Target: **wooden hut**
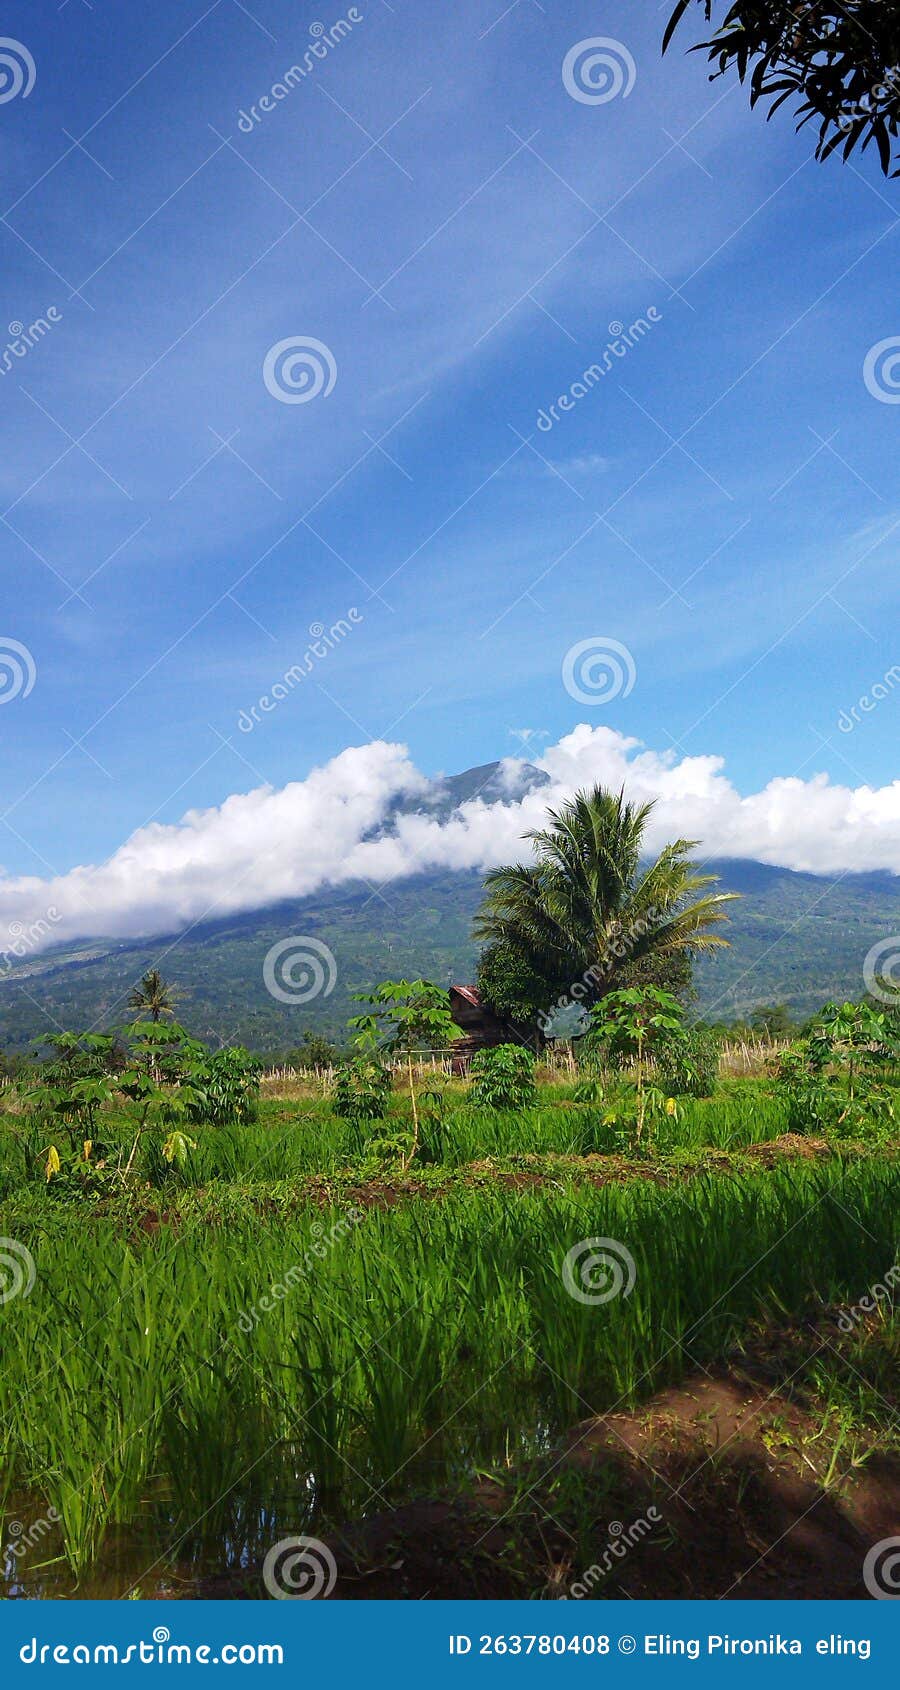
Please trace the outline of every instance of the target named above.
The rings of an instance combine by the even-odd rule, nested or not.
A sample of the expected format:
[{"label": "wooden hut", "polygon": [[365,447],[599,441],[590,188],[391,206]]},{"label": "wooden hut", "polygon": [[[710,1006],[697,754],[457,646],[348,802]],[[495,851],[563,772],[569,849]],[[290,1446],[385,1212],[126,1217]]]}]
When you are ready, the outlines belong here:
[{"label": "wooden hut", "polygon": [[466,985],[451,985],[449,989],[450,1007],[453,1020],[461,1030],[451,1047],[453,1073],[464,1073],[471,1058],[478,1050],[509,1042],[511,1035],[509,1027],[484,1004],[476,987]]}]

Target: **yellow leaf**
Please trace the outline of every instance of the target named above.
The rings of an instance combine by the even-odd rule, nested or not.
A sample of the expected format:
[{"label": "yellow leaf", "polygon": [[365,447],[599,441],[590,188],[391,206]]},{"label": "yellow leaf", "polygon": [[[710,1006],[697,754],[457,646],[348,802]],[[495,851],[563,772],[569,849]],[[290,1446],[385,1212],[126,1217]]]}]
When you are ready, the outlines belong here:
[{"label": "yellow leaf", "polygon": [[674,1098],[671,1097],[667,1099],[666,1106],[666,1112],[669,1117],[675,1115],[677,1106]]},{"label": "yellow leaf", "polygon": [[90,1161],[92,1150],[92,1140],[88,1139],[83,1142],[83,1159],[86,1163]]},{"label": "yellow leaf", "polygon": [[53,1144],[48,1149],[45,1173],[47,1182],[52,1176],[60,1171],[60,1157],[57,1149]]}]

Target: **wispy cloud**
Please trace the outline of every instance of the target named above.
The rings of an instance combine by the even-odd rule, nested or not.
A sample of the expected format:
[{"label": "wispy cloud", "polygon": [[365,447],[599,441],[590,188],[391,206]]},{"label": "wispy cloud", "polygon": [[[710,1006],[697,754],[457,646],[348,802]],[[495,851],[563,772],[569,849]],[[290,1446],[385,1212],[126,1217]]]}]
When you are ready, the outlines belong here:
[{"label": "wispy cloud", "polygon": [[[759,792],[743,796],[727,777],[722,758],[713,754],[685,757],[650,749],[611,728],[582,725],[532,760],[548,777],[549,785],[516,797],[521,760],[508,759],[505,768],[509,797],[491,803],[476,797],[443,820],[428,809],[429,784],[415,769],[404,746],[380,741],[347,750],[300,782],[233,795],[217,808],[189,812],[179,824],[144,826],[104,864],[78,867],[55,879],[0,878],[0,952],[11,948],[23,930],[51,915],[52,929],[33,948],[76,938],[150,935],[364,878],[376,886],[429,869],[482,869],[527,854],[521,835],[543,819],[545,807],[592,783],[626,787],[633,799],[656,799],[648,841],[657,848],[674,837],[696,838],[706,856],[745,857],[822,874],[868,869],[900,870],[900,780],[882,788],[835,786],[821,773],[807,780],[776,777]],[[408,813],[392,815],[399,801]]]}]

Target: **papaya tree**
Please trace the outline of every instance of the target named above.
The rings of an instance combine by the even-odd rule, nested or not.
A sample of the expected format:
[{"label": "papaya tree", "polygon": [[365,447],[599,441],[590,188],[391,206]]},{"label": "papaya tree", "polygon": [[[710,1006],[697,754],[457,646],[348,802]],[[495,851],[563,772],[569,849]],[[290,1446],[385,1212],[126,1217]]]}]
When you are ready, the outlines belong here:
[{"label": "papaya tree", "polygon": [[412,1116],[411,1142],[402,1158],[403,1166],[407,1167],[415,1155],[419,1140],[419,1116],[413,1062],[415,1053],[423,1049],[446,1048],[458,1031],[451,1015],[449,993],[425,979],[382,982],[372,994],[354,994],[357,999],[370,1005],[369,1011],[351,1019],[349,1023],[357,1049],[366,1056],[378,1051],[401,1061],[406,1069]]}]

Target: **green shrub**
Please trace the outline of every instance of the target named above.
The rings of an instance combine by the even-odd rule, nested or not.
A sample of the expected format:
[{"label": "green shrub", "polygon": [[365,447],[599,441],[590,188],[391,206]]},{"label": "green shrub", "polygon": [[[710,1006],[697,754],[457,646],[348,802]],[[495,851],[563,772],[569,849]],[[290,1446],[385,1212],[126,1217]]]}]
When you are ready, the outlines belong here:
[{"label": "green shrub", "polygon": [[260,1065],[243,1047],[225,1047],[213,1053],[199,1052],[186,1067],[185,1076],[195,1096],[187,1111],[187,1118],[193,1125],[223,1126],[231,1122],[246,1126],[257,1119]]},{"label": "green shrub", "polygon": [[698,1026],[686,1029],[676,1036],[658,1052],[656,1063],[661,1089],[674,1096],[709,1097],[714,1091],[718,1080],[719,1046],[716,1036],[710,1028]]},{"label": "green shrub", "polygon": [[886,1079],[895,1054],[895,1034],[888,1016],[866,1004],[847,1003],[840,1005],[828,1003],[812,1023],[809,1036],[791,1046],[782,1056],[778,1076],[787,1096],[791,1129],[801,1132],[817,1131],[838,1140],[884,1142],[895,1129],[892,1093]]},{"label": "green shrub", "polygon": [[352,1121],[381,1120],[387,1112],[391,1089],[391,1074],[382,1062],[375,1057],[357,1057],[343,1064],[337,1070],[331,1092],[331,1107],[338,1117]]},{"label": "green shrub", "polygon": [[535,1062],[532,1052],[522,1045],[504,1044],[477,1052],[472,1061],[470,1071],[473,1077],[471,1101],[478,1106],[496,1109],[513,1109],[530,1107],[536,1103]]}]

